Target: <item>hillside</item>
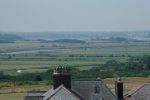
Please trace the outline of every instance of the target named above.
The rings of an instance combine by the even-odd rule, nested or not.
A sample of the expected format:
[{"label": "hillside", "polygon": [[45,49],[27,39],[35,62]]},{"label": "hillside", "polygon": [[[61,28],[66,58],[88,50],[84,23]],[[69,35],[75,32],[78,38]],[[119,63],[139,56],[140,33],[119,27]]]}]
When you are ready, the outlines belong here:
[{"label": "hillside", "polygon": [[22,40],[23,38],[21,36],[13,34],[4,34],[0,33],[0,43],[11,43],[18,40]]},{"label": "hillside", "polygon": [[150,40],[150,31],[124,31],[122,32],[6,32],[4,33],[11,34],[16,34],[24,38],[24,39],[31,40],[35,40],[39,39],[50,40],[65,39],[72,39],[87,40],[95,38],[103,39],[107,39],[111,37],[116,38],[121,38],[119,37],[128,39],[141,40]]}]

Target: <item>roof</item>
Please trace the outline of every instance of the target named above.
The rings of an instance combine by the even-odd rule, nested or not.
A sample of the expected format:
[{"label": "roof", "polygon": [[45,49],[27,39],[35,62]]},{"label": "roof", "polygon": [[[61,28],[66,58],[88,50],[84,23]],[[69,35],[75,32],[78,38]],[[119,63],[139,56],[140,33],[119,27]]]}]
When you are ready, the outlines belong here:
[{"label": "roof", "polygon": [[136,88],[127,93],[124,97],[124,99],[128,99],[131,100],[129,99],[143,100],[150,100],[150,83],[147,83],[143,84]]},{"label": "roof", "polygon": [[71,87],[72,91],[76,92],[76,93],[81,95],[85,100],[117,100],[116,96],[112,93],[102,81],[98,80],[91,80],[93,81],[89,80],[81,80],[83,81],[79,80],[81,81],[72,81]]},{"label": "roof", "polygon": [[27,96],[25,96],[24,100],[43,100],[44,95],[43,97],[42,95],[47,91],[29,91],[27,94]]},{"label": "roof", "polygon": [[74,92],[66,88],[62,85],[60,86],[54,90],[52,89],[51,89],[41,96],[44,96],[44,99],[42,100],[48,100],[46,99],[51,100],[82,100],[82,98],[74,93]]},{"label": "roof", "polygon": [[117,100],[116,96],[113,94],[101,80],[75,80],[77,81],[72,81],[71,84],[71,89],[69,89],[62,85],[61,84],[58,88],[54,89],[53,88],[48,90],[47,92],[43,91],[35,91],[29,92],[25,99],[23,100],[61,100],[59,99],[64,100]]},{"label": "roof", "polygon": [[27,94],[27,96],[41,96],[47,91],[29,91]]}]

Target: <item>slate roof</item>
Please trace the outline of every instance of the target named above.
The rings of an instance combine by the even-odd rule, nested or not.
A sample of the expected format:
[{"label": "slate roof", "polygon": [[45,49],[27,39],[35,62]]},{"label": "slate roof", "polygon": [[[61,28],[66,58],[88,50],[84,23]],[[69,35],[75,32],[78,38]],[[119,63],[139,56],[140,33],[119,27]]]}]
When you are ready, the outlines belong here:
[{"label": "slate roof", "polygon": [[44,96],[43,100],[83,100],[80,96],[76,94],[72,91],[66,88],[62,85],[60,86],[54,90],[52,89],[51,89],[41,96]]},{"label": "slate roof", "polygon": [[79,94],[86,100],[117,100],[116,96],[112,93],[102,81],[98,80],[82,80],[78,81],[72,81],[71,87],[72,85],[71,89],[78,94]]},{"label": "slate roof", "polygon": [[124,100],[150,100],[150,83],[146,83],[146,84],[141,85],[138,87],[132,90],[124,96]]},{"label": "slate roof", "polygon": [[26,94],[28,95],[24,97],[24,100],[43,100],[44,95],[43,97],[42,95],[47,91],[30,91]]},{"label": "slate roof", "polygon": [[57,88],[54,90],[53,88],[48,90],[47,92],[42,91],[40,92],[41,91],[36,92],[32,92],[28,93],[28,95],[24,98],[27,98],[23,100],[117,100],[116,96],[113,94],[101,80],[79,80],[81,81],[75,80],[77,81],[72,81],[71,84],[71,89],[64,88],[66,87],[62,85]]}]

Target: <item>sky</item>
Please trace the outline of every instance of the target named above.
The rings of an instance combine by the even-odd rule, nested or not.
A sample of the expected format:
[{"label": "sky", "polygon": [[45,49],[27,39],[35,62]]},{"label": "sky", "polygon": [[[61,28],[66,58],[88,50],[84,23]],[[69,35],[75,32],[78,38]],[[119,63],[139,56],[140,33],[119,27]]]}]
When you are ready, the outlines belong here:
[{"label": "sky", "polygon": [[141,31],[150,30],[150,0],[0,0],[0,32],[36,32],[67,31]]}]

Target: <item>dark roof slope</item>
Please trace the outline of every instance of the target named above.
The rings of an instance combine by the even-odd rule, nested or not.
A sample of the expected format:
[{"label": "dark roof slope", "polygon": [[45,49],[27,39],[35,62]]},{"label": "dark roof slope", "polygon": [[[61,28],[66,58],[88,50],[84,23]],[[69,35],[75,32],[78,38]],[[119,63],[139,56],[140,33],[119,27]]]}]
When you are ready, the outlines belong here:
[{"label": "dark roof slope", "polygon": [[117,100],[116,96],[113,94],[101,80],[81,80],[79,81],[72,81],[71,85],[71,89],[72,90],[68,89],[62,85],[57,88],[54,90],[53,88],[47,91],[48,92],[44,91],[33,91],[29,92],[27,96],[26,96],[24,100],[60,100],[58,99],[65,100]]},{"label": "dark roof slope", "polygon": [[29,91],[27,94],[27,96],[25,96],[24,100],[43,100],[44,95],[43,97],[42,95],[47,91]]},{"label": "dark roof slope", "polygon": [[76,94],[72,91],[66,88],[62,85],[60,86],[54,90],[52,89],[51,89],[42,95],[43,96],[44,96],[43,100],[59,100],[57,99],[61,100],[59,99],[64,100],[83,100],[80,96]]},{"label": "dark roof slope", "polygon": [[138,87],[132,90],[127,94],[124,96],[124,100],[134,100],[132,99],[137,100],[150,100],[150,83],[146,83],[146,84],[141,85]]},{"label": "dark roof slope", "polygon": [[98,80],[91,81],[89,80],[85,81],[87,80],[81,81],[82,80],[78,81],[72,81],[71,87],[72,85],[71,89],[75,92],[80,95],[86,100],[117,100],[116,96],[112,93],[102,81]]}]

